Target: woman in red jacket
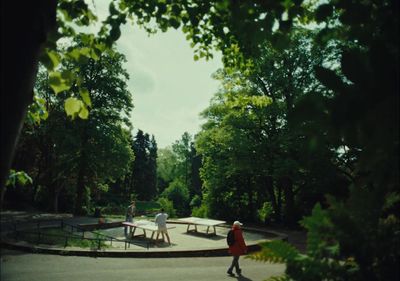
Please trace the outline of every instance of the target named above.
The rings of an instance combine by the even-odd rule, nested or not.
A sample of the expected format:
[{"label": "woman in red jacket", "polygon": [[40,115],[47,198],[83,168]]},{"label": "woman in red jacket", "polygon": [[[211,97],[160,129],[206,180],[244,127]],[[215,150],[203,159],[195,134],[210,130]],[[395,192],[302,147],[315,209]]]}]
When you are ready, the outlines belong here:
[{"label": "woman in red jacket", "polygon": [[247,253],[247,247],[244,240],[242,231],[241,226],[243,225],[239,221],[235,221],[232,226],[232,231],[233,229],[235,241],[233,245],[229,246],[229,253],[232,254],[233,258],[232,263],[227,272],[228,274],[232,276],[234,275],[232,271],[235,266],[236,273],[241,276],[241,270],[239,266],[239,257]]}]

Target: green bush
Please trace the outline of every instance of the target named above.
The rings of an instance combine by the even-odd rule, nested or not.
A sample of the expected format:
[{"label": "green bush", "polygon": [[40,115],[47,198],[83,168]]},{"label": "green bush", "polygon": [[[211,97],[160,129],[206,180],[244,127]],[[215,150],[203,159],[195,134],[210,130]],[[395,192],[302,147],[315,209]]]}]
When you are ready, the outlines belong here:
[{"label": "green bush", "polygon": [[173,202],[167,199],[168,198],[160,197],[157,202],[160,204],[161,208],[163,208],[167,214],[168,214],[170,218],[172,217],[176,217],[176,210],[174,208]]},{"label": "green bush", "polygon": [[192,209],[195,207],[200,207],[201,205],[201,197],[199,195],[195,195],[192,199],[190,203],[191,204],[189,204]]},{"label": "green bush", "polygon": [[272,206],[270,202],[264,202],[263,206],[257,211],[257,215],[258,219],[261,223],[264,223],[268,221],[271,216],[273,212],[273,210]]},{"label": "green bush", "polygon": [[141,213],[145,213],[152,212],[155,210],[159,210],[161,206],[160,205],[158,202],[154,201],[136,201],[136,206],[137,212]]},{"label": "green bush", "polygon": [[195,217],[206,218],[208,217],[208,210],[207,206],[203,204],[198,207],[194,207],[192,210],[192,214],[191,215]]},{"label": "green bush", "polygon": [[161,196],[164,197],[173,202],[173,205],[177,212],[178,216],[184,216],[188,214],[189,204],[189,191],[188,189],[182,181],[178,179],[176,179],[169,185],[167,189],[165,189]]}]

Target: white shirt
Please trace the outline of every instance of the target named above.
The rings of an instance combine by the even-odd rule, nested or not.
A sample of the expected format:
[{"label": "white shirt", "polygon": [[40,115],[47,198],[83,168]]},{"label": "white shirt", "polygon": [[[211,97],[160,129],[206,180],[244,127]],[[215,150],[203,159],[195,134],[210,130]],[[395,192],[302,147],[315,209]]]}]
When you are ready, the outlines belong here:
[{"label": "white shirt", "polygon": [[168,214],[164,213],[160,213],[158,214],[157,214],[155,218],[155,222],[157,223],[159,227],[166,227],[166,223],[168,216]]}]

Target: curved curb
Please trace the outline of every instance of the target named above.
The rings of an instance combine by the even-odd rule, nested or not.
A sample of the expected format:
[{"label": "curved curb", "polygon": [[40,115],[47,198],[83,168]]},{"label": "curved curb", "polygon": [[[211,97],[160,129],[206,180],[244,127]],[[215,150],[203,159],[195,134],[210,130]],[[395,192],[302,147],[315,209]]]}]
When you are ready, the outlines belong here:
[{"label": "curved curb", "polygon": [[[227,248],[206,249],[200,250],[187,250],[165,251],[150,251],[146,252],[132,251],[111,251],[79,250],[53,249],[30,245],[22,245],[10,242],[2,241],[0,245],[4,248],[19,250],[26,252],[47,254],[71,256],[103,257],[133,258],[167,258],[190,257],[207,257],[230,256]],[[248,253],[254,252],[260,249],[259,245],[255,244],[248,246]]]},{"label": "curved curb", "polygon": [[[214,257],[231,256],[228,252],[228,247],[214,248],[209,249],[189,250],[154,251],[117,251],[95,250],[73,250],[61,248],[47,248],[33,245],[27,243],[21,244],[14,241],[2,239],[0,243],[1,248],[5,248],[23,251],[25,252],[46,254],[70,256],[102,257],[133,258],[167,258],[190,257]],[[287,241],[288,239],[288,235],[273,231],[249,228],[243,228],[246,230],[262,233],[272,233],[277,237],[268,240],[282,240]],[[261,249],[258,243],[262,241],[269,241],[267,240],[260,240],[255,243],[248,244],[248,253],[256,252]]]}]

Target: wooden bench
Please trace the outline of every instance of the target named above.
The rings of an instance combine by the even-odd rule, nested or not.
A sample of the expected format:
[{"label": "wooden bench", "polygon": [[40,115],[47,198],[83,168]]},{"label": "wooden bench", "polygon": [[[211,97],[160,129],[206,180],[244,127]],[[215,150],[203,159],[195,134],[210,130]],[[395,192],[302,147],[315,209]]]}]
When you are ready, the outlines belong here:
[{"label": "wooden bench", "polygon": [[[189,217],[185,218],[182,218],[178,219],[178,220],[187,224],[188,224],[187,228],[187,232],[198,232],[197,227],[198,225],[207,226],[206,234],[216,235],[216,226],[227,223],[226,222],[226,221],[215,220],[202,218],[194,217]],[[213,227],[214,232],[210,233],[209,232],[209,228]],[[194,228],[190,230],[190,226],[194,226]]]}]

